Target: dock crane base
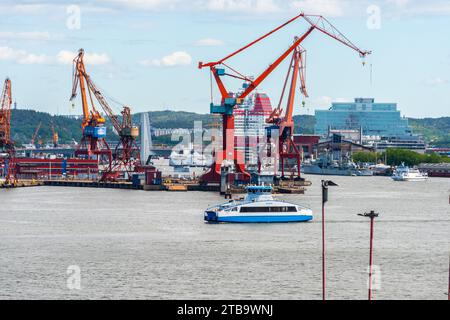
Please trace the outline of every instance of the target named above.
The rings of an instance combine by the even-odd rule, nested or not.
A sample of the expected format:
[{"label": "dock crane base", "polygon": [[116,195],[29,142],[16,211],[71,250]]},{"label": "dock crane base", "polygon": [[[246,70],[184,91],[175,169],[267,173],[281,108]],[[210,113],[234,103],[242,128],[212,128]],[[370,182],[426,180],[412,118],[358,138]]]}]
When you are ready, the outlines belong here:
[{"label": "dock crane base", "polygon": [[[220,184],[221,180],[221,169],[224,161],[231,162],[230,160],[223,160],[226,155],[225,151],[218,156],[211,166],[209,171],[200,177],[200,184],[204,185],[211,184]],[[235,149],[234,156],[235,161],[233,159],[236,174],[240,174],[241,176],[240,180],[244,182],[250,182],[251,176],[245,169],[245,163],[237,159],[242,159],[242,155],[237,151]]]}]

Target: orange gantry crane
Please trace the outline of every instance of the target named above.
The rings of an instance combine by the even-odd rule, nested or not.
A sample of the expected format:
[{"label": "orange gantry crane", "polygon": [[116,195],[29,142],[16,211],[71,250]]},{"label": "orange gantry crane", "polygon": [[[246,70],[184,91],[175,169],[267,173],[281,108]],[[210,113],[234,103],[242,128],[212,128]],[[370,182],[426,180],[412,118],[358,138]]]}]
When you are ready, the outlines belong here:
[{"label": "orange gantry crane", "polygon": [[53,122],[51,123],[52,137],[53,147],[56,148],[58,147],[59,141],[59,136],[55,129],[55,127],[53,123]]},{"label": "orange gantry crane", "polygon": [[81,95],[83,115],[82,124],[82,137],[75,154],[76,157],[83,157],[92,158],[97,157],[99,163],[105,164],[108,166],[107,171],[111,171],[112,157],[112,152],[106,140],[106,133],[105,120],[98,110],[95,107],[91,90],[89,86],[89,76],[87,75],[83,59],[84,57],[84,50],[81,49],[73,62],[73,81],[71,101],[75,99],[77,95],[78,87],[79,87]]},{"label": "orange gantry crane", "polygon": [[[122,123],[119,118],[112,110],[105,98],[87,73],[84,62],[84,50],[80,49],[78,54],[74,61],[73,84],[71,101],[75,98],[79,86],[81,92],[83,115],[83,123],[82,121],[83,135],[82,139],[75,156],[84,155],[90,157],[94,155],[107,157],[108,168],[104,173],[101,180],[116,180],[121,172],[125,171],[129,173],[133,171],[135,163],[139,163],[139,151],[136,143],[136,139],[139,135],[139,129],[132,124],[131,110],[128,106],[124,106],[122,112]],[[94,96],[110,120],[115,130],[120,137],[120,141],[115,150],[114,158],[111,150],[106,140],[106,134],[105,119],[95,107],[93,98]]]},{"label": "orange gantry crane", "polygon": [[0,102],[0,156],[3,160],[5,180],[4,185],[12,185],[17,182],[17,178],[15,172],[15,150],[14,143],[11,139],[11,110],[12,100],[11,81],[8,77],[4,83],[3,89]]},{"label": "orange gantry crane", "polygon": [[30,145],[32,146],[36,146],[35,143],[39,133],[40,129],[42,125],[42,122],[39,122],[38,126],[36,128],[31,140],[30,141]]},{"label": "orange gantry crane", "polygon": [[[301,44],[313,31],[317,30],[356,51],[363,57],[372,52],[361,50],[346,37],[325,18],[319,15],[307,15],[301,12],[300,14],[240,49],[217,61],[207,63],[199,62],[199,68],[209,68],[212,76],[214,78],[221,95],[221,105],[216,105],[211,101],[210,110],[211,114],[222,114],[223,130],[223,140],[222,151],[215,155],[215,160],[211,168],[201,179],[201,183],[215,183],[220,182],[220,173],[223,161],[234,162],[236,172],[244,174],[248,179],[249,175],[245,170],[244,158],[234,149],[234,117],[233,112],[235,107],[243,103],[245,98],[251,94],[269,75],[273,73],[288,56],[293,54],[292,62],[290,68],[297,69],[293,74],[291,84],[295,85],[298,79],[297,75],[301,68],[302,54]],[[229,65],[229,60],[299,19],[305,20],[309,26],[308,30],[301,36],[295,38],[293,44],[285,51],[257,77],[253,78],[245,75]],[[292,158],[293,153],[299,154],[298,150],[292,149],[293,145],[292,141],[293,127],[292,114],[295,97],[295,87],[290,88],[286,117],[280,119],[282,111],[280,107],[272,117],[272,121],[276,121],[284,133],[280,132],[280,136],[285,136],[282,154],[283,158]],[[226,88],[222,78],[226,76],[244,81],[244,90],[238,93],[234,93]],[[303,89],[306,93],[304,83],[304,74],[300,73]],[[297,171],[300,172],[300,164]]]}]

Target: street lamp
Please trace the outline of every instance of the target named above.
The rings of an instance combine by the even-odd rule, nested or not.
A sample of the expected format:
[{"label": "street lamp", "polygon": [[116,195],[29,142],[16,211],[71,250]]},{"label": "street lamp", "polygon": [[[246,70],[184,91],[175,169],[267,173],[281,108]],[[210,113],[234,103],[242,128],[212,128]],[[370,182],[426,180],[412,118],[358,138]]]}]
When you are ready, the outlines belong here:
[{"label": "street lamp", "polygon": [[366,217],[370,218],[371,223],[370,228],[370,248],[369,269],[369,280],[368,299],[372,301],[372,274],[373,254],[373,239],[374,223],[374,219],[380,215],[373,210],[368,213],[360,214],[357,215],[359,216]]},{"label": "street lamp", "polygon": [[322,180],[322,296],[323,300],[326,300],[325,287],[326,289],[326,281],[325,260],[325,203],[328,202],[328,187],[333,186],[338,186],[337,184],[332,181],[328,180]]},{"label": "street lamp", "polygon": [[447,294],[449,302],[450,300],[450,254],[449,256],[449,272],[448,285],[448,289]]}]

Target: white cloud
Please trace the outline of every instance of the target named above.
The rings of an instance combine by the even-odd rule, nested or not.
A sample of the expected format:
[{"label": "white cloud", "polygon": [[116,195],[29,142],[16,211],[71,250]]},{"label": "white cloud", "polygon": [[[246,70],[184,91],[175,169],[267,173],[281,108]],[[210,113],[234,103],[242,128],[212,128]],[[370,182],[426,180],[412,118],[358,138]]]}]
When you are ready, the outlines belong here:
[{"label": "white cloud", "polygon": [[435,77],[437,78],[430,79],[425,82],[428,85],[434,87],[449,84],[450,82],[449,80],[444,79],[440,77]]},{"label": "white cloud", "polygon": [[205,0],[202,6],[208,10],[215,11],[223,11],[240,12],[249,13],[249,11],[259,13],[264,13],[277,12],[282,10],[273,0]]},{"label": "white cloud", "polygon": [[148,59],[140,61],[140,64],[145,66],[164,67],[184,66],[189,65],[192,63],[192,57],[186,52],[182,51],[178,51],[164,57],[160,59]]},{"label": "white cloud", "polygon": [[43,54],[37,54],[29,53],[25,50],[15,49],[8,47],[0,47],[0,60],[6,60],[13,61],[19,64],[42,64],[51,62],[51,58]]},{"label": "white cloud", "polygon": [[220,40],[212,38],[205,38],[200,40],[199,40],[195,43],[197,47],[198,46],[202,46],[206,47],[211,46],[220,46],[224,45],[224,42]]},{"label": "white cloud", "polygon": [[51,39],[50,33],[48,32],[41,32],[37,31],[29,32],[5,32],[0,31],[0,39],[3,40],[28,40],[43,41],[47,41]]},{"label": "white cloud", "polygon": [[113,4],[117,4],[126,7],[148,10],[171,9],[175,9],[177,5],[183,1],[177,0],[103,0],[103,2],[108,2]]},{"label": "white cloud", "polygon": [[8,12],[16,14],[34,15],[37,14],[45,14],[49,8],[49,5],[45,4],[41,3],[43,4],[22,4],[14,5],[10,7],[8,7]]},{"label": "white cloud", "polygon": [[[310,14],[320,14],[328,17],[345,16],[360,16],[366,12],[366,8],[370,5],[378,5],[382,10],[384,16],[389,17],[412,16],[450,16],[450,2],[446,0],[432,0],[428,1],[418,0],[313,0],[103,0],[95,1],[95,7],[90,0],[80,0],[76,3],[82,8],[82,12],[97,13],[120,13],[124,10],[170,11],[187,12],[211,11],[240,17],[244,16],[249,17],[259,14],[278,13],[285,15],[293,15],[300,11]],[[44,15],[65,13],[66,3],[61,1],[53,0],[34,0],[24,4],[16,4],[12,1],[0,5],[0,15],[12,14],[27,15]]]},{"label": "white cloud", "polygon": [[290,7],[295,10],[303,12],[307,14],[317,14],[322,15],[328,17],[335,17],[342,16],[346,13],[345,6],[346,2],[337,0],[297,0],[291,2]]},{"label": "white cloud", "polygon": [[[84,58],[85,63],[91,65],[102,65],[110,63],[111,60],[109,56],[105,53],[85,53]],[[63,64],[72,64],[73,60],[77,55],[77,53],[65,50],[62,50],[57,54],[56,59],[58,63]]]}]

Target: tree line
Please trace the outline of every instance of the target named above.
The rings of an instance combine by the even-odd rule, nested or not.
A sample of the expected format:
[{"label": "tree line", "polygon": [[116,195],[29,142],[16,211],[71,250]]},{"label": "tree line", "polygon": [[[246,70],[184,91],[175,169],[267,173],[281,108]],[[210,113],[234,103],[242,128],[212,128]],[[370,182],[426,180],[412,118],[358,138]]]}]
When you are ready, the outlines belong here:
[{"label": "tree line", "polygon": [[353,154],[352,158],[354,162],[359,163],[384,163],[388,165],[395,166],[401,165],[403,163],[409,166],[414,166],[418,165],[422,163],[450,163],[450,158],[435,153],[429,154],[420,154],[416,152],[410,150],[402,149],[396,149],[392,148],[387,150],[384,152],[358,152]]}]

